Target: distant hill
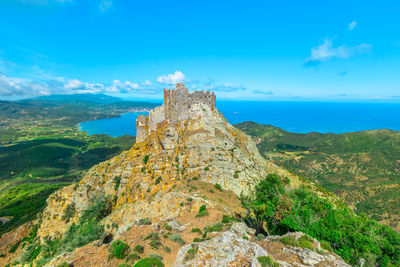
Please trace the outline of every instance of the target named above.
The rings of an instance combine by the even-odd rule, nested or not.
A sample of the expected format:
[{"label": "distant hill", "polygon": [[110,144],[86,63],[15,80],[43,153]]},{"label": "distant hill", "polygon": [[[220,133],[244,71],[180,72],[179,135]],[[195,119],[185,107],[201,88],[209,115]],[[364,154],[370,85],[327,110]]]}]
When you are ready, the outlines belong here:
[{"label": "distant hill", "polygon": [[340,134],[333,134],[309,133],[305,134],[291,133],[270,125],[261,125],[254,122],[244,122],[234,126],[253,136],[262,155],[277,164],[297,174],[312,180],[341,196],[360,213],[365,213],[377,220],[385,223],[400,231],[400,178],[400,132],[389,130],[380,130],[364,131]]},{"label": "distant hill", "polygon": [[120,98],[106,95],[102,94],[60,94],[58,95],[40,96],[32,98],[25,99],[25,101],[34,100],[44,100],[48,101],[67,102],[89,102],[105,104],[113,103],[118,102],[123,102],[125,101]]},{"label": "distant hill", "polygon": [[154,108],[157,104],[145,102],[124,101],[120,98],[99,94],[78,94],[76,95],[60,95],[44,96],[15,101],[0,101],[0,120],[6,123],[12,119],[25,120],[50,120],[57,119],[57,124],[62,119],[64,126],[66,122],[70,126],[80,122],[94,119],[114,117],[127,112],[134,112]]}]

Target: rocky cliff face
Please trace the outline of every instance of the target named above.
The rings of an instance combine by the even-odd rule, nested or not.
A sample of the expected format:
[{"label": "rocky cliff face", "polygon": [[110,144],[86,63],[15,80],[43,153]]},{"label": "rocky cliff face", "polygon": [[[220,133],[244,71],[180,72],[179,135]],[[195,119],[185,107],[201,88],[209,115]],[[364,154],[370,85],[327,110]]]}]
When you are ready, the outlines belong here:
[{"label": "rocky cliff face", "polygon": [[[262,158],[251,138],[229,124],[215,106],[215,94],[197,92],[189,94],[183,84],[178,84],[176,90],[166,91],[164,105],[150,112],[148,117],[143,116],[138,118],[138,142],[129,150],[112,159],[94,166],[79,183],[63,188],[49,197],[46,208],[39,220],[40,225],[36,235],[41,244],[53,240],[62,239],[74,224],[80,224],[79,219],[96,199],[102,198],[108,201],[108,212],[101,222],[106,238],[54,257],[47,265],[54,266],[65,261],[77,266],[116,266],[124,261],[114,259],[108,260],[109,240],[123,240],[132,248],[139,244],[145,247],[142,257],[155,253],[162,256],[166,266],[261,266],[258,257],[271,255],[283,266],[341,266],[346,266],[336,255],[330,253],[313,255],[314,261],[309,259],[312,251],[287,247],[280,242],[278,236],[275,240],[257,239],[252,231],[243,224],[236,225],[229,221],[221,222],[222,217],[240,217],[243,212],[238,196],[249,194],[256,183],[270,173],[276,173],[290,178],[294,187],[302,182],[295,176]],[[4,251],[7,256],[0,259],[0,264],[22,261],[19,255],[7,253],[7,246],[2,246],[0,252]],[[208,236],[202,240],[197,229],[210,229]],[[160,246],[155,246],[153,242],[160,241],[158,235],[164,235]],[[66,210],[69,210],[70,216],[66,219]],[[192,243],[193,238],[197,238],[197,242]],[[148,238],[149,235],[159,239]],[[33,260],[34,265],[39,261]]]}]

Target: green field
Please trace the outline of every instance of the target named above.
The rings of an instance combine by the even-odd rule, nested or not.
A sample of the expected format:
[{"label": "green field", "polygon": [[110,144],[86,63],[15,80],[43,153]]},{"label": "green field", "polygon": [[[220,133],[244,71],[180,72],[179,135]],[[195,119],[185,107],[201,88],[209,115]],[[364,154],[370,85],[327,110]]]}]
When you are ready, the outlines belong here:
[{"label": "green field", "polygon": [[254,137],[254,138],[261,153],[264,157],[285,168],[299,175],[314,181],[324,187],[340,196],[359,213],[365,213],[378,221],[386,223],[398,231],[400,230],[400,200],[398,196],[400,192],[400,132],[387,130],[366,131],[340,134],[327,134],[313,133],[303,134],[291,133],[270,125],[262,125],[252,122],[245,122],[235,126]]}]

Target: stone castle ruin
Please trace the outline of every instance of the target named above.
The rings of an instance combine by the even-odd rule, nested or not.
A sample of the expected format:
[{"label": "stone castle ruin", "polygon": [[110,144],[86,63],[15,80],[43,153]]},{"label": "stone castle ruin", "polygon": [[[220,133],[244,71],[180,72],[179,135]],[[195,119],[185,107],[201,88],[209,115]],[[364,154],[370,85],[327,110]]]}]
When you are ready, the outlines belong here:
[{"label": "stone castle ruin", "polygon": [[157,124],[166,121],[173,124],[179,121],[189,119],[189,109],[193,104],[200,103],[207,104],[213,111],[216,106],[216,97],[214,92],[204,91],[195,91],[191,93],[188,92],[188,88],[182,83],[177,83],[175,89],[169,90],[164,88],[164,101],[163,105],[150,111],[148,117],[144,115],[138,115],[136,123],[137,131],[136,138],[136,142],[141,142],[146,139],[151,131],[155,131]]}]

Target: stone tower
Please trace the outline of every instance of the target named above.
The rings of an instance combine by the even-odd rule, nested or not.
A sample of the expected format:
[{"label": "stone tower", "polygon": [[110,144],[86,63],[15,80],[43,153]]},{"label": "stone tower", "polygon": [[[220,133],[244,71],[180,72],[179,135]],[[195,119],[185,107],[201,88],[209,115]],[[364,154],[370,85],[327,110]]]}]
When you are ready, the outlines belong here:
[{"label": "stone tower", "polygon": [[189,101],[189,97],[188,90],[183,83],[178,83],[175,90],[164,89],[164,107],[165,119],[172,123],[183,120],[186,120],[188,117]]},{"label": "stone tower", "polygon": [[208,105],[213,111],[216,107],[216,97],[214,92],[204,91],[195,91],[189,94],[187,87],[182,83],[177,83],[175,89],[167,90],[169,89],[164,89],[164,101],[163,105],[150,111],[148,118],[144,115],[138,115],[136,123],[137,129],[136,142],[141,142],[145,140],[151,131],[156,130],[157,124],[166,121],[173,124],[179,121],[188,119],[189,110],[192,105],[198,103],[202,103]]}]

